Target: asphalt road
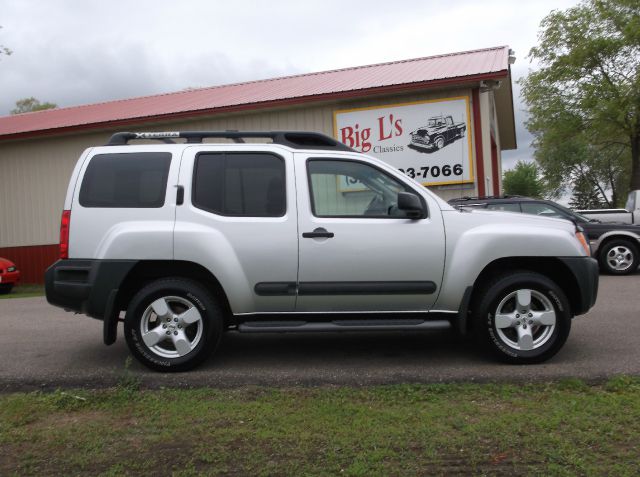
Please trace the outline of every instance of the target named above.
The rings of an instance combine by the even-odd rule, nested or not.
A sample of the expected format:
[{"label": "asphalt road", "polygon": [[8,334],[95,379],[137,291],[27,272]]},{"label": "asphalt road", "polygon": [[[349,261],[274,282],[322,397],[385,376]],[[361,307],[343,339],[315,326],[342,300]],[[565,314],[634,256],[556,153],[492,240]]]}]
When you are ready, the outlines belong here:
[{"label": "asphalt road", "polygon": [[252,335],[227,332],[219,349],[204,365],[189,373],[163,374],[149,371],[134,360],[126,371],[125,366],[129,354],[120,329],[118,341],[108,348],[102,344],[102,322],[66,312],[47,304],[45,298],[10,299],[0,300],[0,391],[43,389],[62,387],[101,387],[114,385],[127,376],[133,375],[148,387],[174,387],[270,385],[281,386],[308,385],[363,385],[405,382],[439,382],[534,381],[576,377],[594,381],[620,374],[640,375],[640,274],[624,277],[602,276],[597,304],[588,314],[575,318],[567,344],[553,359],[543,364],[531,366],[514,366],[497,363],[473,347],[442,332],[423,333],[281,334]]}]

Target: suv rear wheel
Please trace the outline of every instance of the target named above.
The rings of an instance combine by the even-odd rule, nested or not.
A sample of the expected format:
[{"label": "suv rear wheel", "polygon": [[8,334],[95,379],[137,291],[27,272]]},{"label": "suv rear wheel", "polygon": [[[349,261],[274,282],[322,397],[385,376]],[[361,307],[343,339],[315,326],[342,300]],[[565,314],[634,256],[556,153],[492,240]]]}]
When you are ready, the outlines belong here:
[{"label": "suv rear wheel", "polygon": [[223,323],[223,314],[214,297],[198,283],[190,280],[176,278],[159,280],[151,283],[140,290],[131,301],[126,313],[124,327],[126,341],[133,355],[146,366],[154,370],[169,371],[184,371],[192,368],[204,361],[217,346],[221,338]]},{"label": "suv rear wheel", "polygon": [[545,361],[557,353],[567,339],[571,325],[571,317],[569,303],[563,291],[552,281],[543,275],[527,270],[501,275],[487,286],[478,303],[476,317],[476,332],[481,343],[504,361],[515,364],[530,364]]}]

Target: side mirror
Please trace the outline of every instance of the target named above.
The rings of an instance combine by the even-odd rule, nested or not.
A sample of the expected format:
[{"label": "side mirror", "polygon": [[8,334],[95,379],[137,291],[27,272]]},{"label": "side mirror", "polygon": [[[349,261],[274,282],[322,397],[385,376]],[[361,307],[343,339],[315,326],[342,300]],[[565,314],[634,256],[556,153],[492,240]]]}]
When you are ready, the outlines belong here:
[{"label": "side mirror", "polygon": [[424,211],[423,207],[422,202],[418,196],[414,194],[406,192],[399,192],[398,195],[397,206],[399,210],[406,212],[407,217],[411,219],[421,219],[424,215]]}]

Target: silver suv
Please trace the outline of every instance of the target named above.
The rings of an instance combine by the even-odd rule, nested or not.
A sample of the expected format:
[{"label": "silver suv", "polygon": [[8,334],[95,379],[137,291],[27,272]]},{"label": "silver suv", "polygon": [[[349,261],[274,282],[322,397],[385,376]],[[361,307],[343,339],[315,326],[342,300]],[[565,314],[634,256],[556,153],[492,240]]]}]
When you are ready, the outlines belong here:
[{"label": "silver suv", "polygon": [[[60,258],[46,273],[46,297],[51,304],[103,320],[105,344],[116,341],[118,321],[124,321],[124,334],[133,356],[149,367],[160,371],[182,371],[201,363],[217,346],[224,330],[254,333],[272,332],[426,330],[452,328],[463,334],[470,331],[501,359],[514,363],[536,363],[552,357],[567,340],[573,316],[588,312],[596,300],[599,268],[580,229],[568,221],[486,211],[460,212],[394,168],[321,134],[297,132],[223,132],[117,133],[106,146],[90,148],[82,154],[72,174],[62,214]],[[243,142],[247,138],[263,138],[270,142]],[[128,145],[139,138],[148,144]],[[202,142],[209,137],[227,142]]]}]

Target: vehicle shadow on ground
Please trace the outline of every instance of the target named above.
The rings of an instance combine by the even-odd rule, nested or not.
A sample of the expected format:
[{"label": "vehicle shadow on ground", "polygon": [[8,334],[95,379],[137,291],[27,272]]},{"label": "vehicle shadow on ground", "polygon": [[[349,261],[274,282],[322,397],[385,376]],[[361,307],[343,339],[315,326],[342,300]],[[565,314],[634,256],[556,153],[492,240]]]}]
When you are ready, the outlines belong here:
[{"label": "vehicle shadow on ground", "polygon": [[304,366],[323,367],[327,369],[339,369],[344,366],[370,368],[374,362],[377,366],[396,366],[401,363],[410,366],[422,366],[426,363],[442,362],[450,365],[456,362],[476,362],[485,358],[482,352],[469,340],[457,337],[449,332],[439,332],[409,333],[405,332],[294,334],[267,334],[253,335],[230,332],[224,335],[220,346],[214,357],[206,362],[201,368],[210,369],[227,366],[242,367],[248,366],[289,367],[298,368]]}]

